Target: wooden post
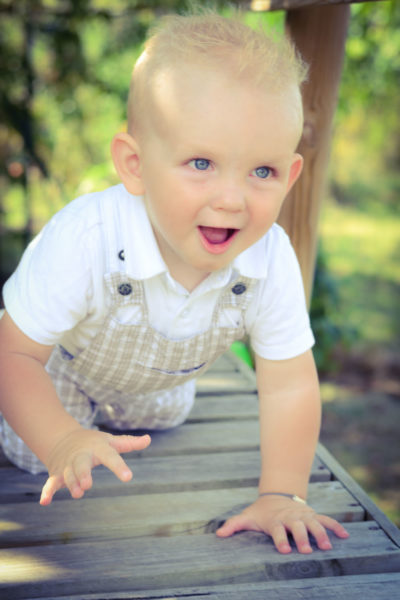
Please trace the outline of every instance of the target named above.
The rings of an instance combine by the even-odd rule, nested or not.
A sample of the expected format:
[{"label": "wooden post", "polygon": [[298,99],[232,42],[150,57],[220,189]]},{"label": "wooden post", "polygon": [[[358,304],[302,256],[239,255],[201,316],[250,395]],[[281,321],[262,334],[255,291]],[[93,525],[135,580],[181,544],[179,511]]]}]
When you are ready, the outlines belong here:
[{"label": "wooden post", "polygon": [[278,222],[284,227],[291,239],[297,254],[301,267],[306,295],[309,304],[311,296],[317,246],[317,235],[320,207],[324,192],[330,145],[332,123],[335,110],[342,65],[350,10],[348,5],[324,5],[287,11],[286,25],[290,35],[304,59],[310,66],[309,77],[303,89],[303,97],[305,117],[305,126],[299,149],[305,160],[305,166],[301,177],[284,203]]}]

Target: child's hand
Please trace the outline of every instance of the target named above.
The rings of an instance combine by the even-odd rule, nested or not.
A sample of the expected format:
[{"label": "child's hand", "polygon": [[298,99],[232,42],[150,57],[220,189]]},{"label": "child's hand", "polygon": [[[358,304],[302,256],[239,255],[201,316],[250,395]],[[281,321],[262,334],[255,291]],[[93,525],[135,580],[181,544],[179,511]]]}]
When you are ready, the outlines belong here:
[{"label": "child's hand", "polygon": [[93,467],[102,464],[109,468],[120,480],[126,482],[131,479],[132,473],[119,453],[145,449],[150,444],[151,440],[149,435],[140,436],[122,435],[115,436],[104,432],[79,428],[71,432],[59,441],[50,454],[46,463],[49,473],[49,477],[42,490],[40,505],[49,505],[56,491],[64,487],[68,488],[73,498],[81,498],[92,485],[91,471]]},{"label": "child's hand", "polygon": [[239,531],[248,530],[263,532],[271,536],[278,551],[285,554],[291,552],[291,547],[288,540],[287,532],[291,532],[299,553],[311,553],[312,549],[309,542],[309,534],[313,535],[319,549],[328,550],[332,548],[326,529],[332,530],[339,538],[347,538],[349,534],[337,521],[329,517],[316,514],[314,510],[307,505],[296,502],[290,499],[277,496],[269,496],[259,498],[241,513],[227,520],[224,525],[217,530],[217,535],[221,537],[227,537]]}]

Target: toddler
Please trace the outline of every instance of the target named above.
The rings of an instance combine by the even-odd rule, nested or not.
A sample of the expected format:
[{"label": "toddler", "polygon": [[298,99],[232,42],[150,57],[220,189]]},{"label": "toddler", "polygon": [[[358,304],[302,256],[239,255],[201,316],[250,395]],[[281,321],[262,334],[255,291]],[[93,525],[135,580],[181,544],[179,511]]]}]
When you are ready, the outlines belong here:
[{"label": "toddler", "polygon": [[285,197],[301,173],[303,159],[296,151],[303,125],[300,88],[306,69],[287,40],[275,40],[233,19],[207,14],[166,17],[152,34],[133,71],[128,106],[128,130],[113,137],[111,152],[121,183],[102,192],[81,196],[56,214],[27,249],[17,269],[3,289],[6,312],[0,323],[0,380],[1,440],[5,454],[18,466],[33,473],[48,471],[49,477],[42,490],[41,505],[48,505],[59,488],[67,486],[73,498],[80,498],[92,485],[91,469],[102,463],[124,482],[133,475],[120,454],[148,447],[150,436],[114,435],[96,430],[92,425],[99,409],[105,423],[115,429],[165,429],[181,424],[191,410],[195,392],[195,380],[233,341],[247,334],[255,354],[259,398],[262,466],[257,500],[240,514],[228,520],[216,533],[223,538],[243,529],[268,533],[281,553],[290,553],[289,532],[300,552],[312,552],[308,536],[312,535],[320,549],[331,548],[326,528],[343,538],[348,534],[336,520],[315,513],[304,501],[320,425],[319,387],[311,349],[313,343],[298,264],[286,233],[275,223]]}]

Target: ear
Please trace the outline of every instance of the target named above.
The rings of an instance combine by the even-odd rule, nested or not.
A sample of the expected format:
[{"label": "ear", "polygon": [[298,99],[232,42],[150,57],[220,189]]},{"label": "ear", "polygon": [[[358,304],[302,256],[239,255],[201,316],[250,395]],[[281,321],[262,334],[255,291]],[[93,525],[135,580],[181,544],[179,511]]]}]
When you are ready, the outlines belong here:
[{"label": "ear", "polygon": [[291,189],[299,177],[302,171],[303,167],[303,158],[299,153],[295,153],[293,157],[292,163],[290,168],[288,180],[287,185],[286,193],[288,193]]},{"label": "ear", "polygon": [[134,195],[143,195],[145,190],[141,175],[140,150],[138,142],[129,133],[119,133],[113,137],[111,145],[111,153],[114,165],[116,169],[121,181],[129,192]]}]

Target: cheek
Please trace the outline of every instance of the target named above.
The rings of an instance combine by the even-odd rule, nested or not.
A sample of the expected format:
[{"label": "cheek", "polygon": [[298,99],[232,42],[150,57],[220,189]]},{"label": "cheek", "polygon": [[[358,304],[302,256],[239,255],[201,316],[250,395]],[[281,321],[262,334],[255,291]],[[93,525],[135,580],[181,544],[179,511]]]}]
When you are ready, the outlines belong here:
[{"label": "cheek", "polygon": [[269,225],[276,221],[278,217],[285,198],[284,189],[282,185],[275,185],[264,195],[253,198],[255,203],[252,203],[252,214],[253,220],[259,221],[259,225],[261,226],[265,224]]},{"label": "cheek", "polygon": [[181,229],[184,229],[186,215],[181,204],[176,201],[176,197],[172,194],[165,195],[161,198],[158,196],[157,202],[150,202],[148,208],[148,212],[152,222],[155,227],[166,239],[172,239],[177,236],[179,237]]},{"label": "cheek", "polygon": [[257,231],[261,232],[265,232],[276,220],[279,214],[280,204],[278,207],[275,203],[271,203],[266,200],[258,205],[256,209],[252,213],[252,220],[253,226]]}]

